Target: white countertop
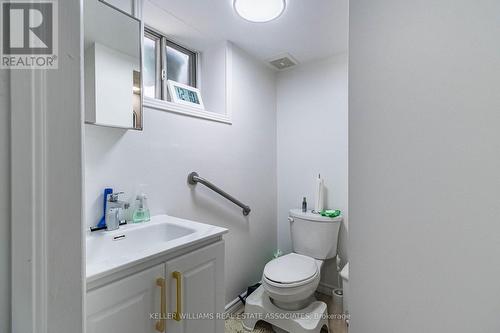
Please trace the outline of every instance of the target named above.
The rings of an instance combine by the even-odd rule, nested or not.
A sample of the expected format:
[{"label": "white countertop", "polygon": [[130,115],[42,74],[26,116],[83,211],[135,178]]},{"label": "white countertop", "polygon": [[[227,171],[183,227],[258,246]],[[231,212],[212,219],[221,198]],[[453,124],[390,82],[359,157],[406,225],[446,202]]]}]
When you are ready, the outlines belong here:
[{"label": "white countertop", "polygon": [[212,239],[216,239],[228,232],[228,229],[165,215],[152,216],[149,222],[125,225],[114,231],[106,231],[88,232],[86,242],[86,274],[87,282],[91,282],[139,264],[197,244]]}]

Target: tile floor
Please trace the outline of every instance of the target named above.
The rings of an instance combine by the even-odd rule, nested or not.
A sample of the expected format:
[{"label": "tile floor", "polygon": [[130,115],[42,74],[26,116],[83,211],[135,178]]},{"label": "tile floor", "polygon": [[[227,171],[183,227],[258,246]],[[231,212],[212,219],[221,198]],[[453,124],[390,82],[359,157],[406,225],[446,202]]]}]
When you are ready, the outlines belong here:
[{"label": "tile floor", "polygon": [[[225,321],[225,333],[248,333],[242,326],[241,321],[236,318],[230,318]],[[330,327],[330,333],[348,333],[347,326],[344,320],[336,319],[330,319],[329,323]],[[318,300],[324,301],[327,305],[329,314],[333,314],[338,311],[334,308],[333,300],[331,296],[326,295],[318,293],[317,292],[316,296]],[[254,328],[253,333],[273,333],[272,326],[264,322],[258,322],[255,329]],[[242,307],[240,311],[244,311]]]}]

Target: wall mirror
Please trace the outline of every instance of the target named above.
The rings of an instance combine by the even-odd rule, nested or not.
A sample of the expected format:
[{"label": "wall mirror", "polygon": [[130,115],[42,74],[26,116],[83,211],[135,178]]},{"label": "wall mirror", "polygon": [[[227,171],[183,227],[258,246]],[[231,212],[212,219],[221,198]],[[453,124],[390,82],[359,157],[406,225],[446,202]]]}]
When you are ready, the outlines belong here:
[{"label": "wall mirror", "polygon": [[85,121],[92,124],[129,129],[143,130],[142,94],[142,54],[142,26],[140,20],[119,8],[100,0],[85,0],[84,5],[84,40],[85,84]]}]

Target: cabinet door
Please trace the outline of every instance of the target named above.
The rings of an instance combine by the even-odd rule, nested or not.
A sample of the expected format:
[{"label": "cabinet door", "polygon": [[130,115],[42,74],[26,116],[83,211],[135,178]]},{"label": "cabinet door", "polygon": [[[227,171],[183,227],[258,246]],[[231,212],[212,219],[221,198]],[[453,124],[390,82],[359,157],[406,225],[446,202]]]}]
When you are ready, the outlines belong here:
[{"label": "cabinet door", "polygon": [[161,317],[161,288],[157,283],[157,279],[164,279],[165,275],[165,265],[162,264],[91,291],[87,293],[87,301],[86,305],[87,313],[87,333],[141,333],[158,332],[155,328],[157,321],[155,318],[151,318],[150,314],[156,314]]},{"label": "cabinet door", "polygon": [[167,333],[224,333],[224,321],[217,314],[223,314],[225,298],[224,293],[224,241],[217,243],[166,262],[167,272],[166,276],[168,283],[168,312],[175,314],[180,309],[180,318],[167,320]]}]

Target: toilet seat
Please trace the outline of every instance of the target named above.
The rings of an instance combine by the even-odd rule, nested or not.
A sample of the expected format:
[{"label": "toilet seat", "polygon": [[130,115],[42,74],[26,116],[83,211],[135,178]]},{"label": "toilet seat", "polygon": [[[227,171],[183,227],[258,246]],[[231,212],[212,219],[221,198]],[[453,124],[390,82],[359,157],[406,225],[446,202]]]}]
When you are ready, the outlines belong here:
[{"label": "toilet seat", "polygon": [[267,283],[274,286],[283,288],[290,287],[298,287],[310,283],[316,279],[319,274],[319,269],[316,260],[310,257],[294,253],[291,253],[284,256],[274,259],[267,264],[264,269],[263,276]]},{"label": "toilet seat", "polygon": [[263,288],[273,304],[284,310],[296,310],[303,309],[314,300],[313,295],[319,284],[320,278],[320,271],[322,262],[313,258],[295,253],[291,253],[282,257],[277,258],[271,261],[265,266],[263,274],[262,283]]}]

